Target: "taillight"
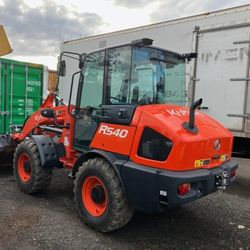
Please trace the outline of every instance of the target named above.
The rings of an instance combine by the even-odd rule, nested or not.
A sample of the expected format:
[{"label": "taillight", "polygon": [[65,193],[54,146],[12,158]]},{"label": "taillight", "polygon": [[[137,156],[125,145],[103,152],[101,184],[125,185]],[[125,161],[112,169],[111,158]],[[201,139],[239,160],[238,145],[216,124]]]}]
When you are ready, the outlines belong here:
[{"label": "taillight", "polygon": [[190,191],[190,187],[191,187],[190,183],[184,183],[180,185],[179,184],[177,191],[178,195],[182,195],[180,196],[184,195]]},{"label": "taillight", "polygon": [[236,177],[236,169],[235,169],[231,171],[230,177],[233,178],[235,175]]}]

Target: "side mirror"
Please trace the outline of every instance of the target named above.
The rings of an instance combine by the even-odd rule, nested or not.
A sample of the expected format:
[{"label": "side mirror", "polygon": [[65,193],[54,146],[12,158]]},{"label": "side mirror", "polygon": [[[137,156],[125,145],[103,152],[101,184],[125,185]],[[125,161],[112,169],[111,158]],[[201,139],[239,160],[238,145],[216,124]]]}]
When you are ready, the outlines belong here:
[{"label": "side mirror", "polygon": [[191,59],[196,58],[198,57],[198,53],[191,52],[193,53],[185,53],[181,55],[182,60],[183,59],[186,59],[187,61],[191,61]]},{"label": "side mirror", "polygon": [[58,75],[63,77],[64,76],[66,75],[66,64],[65,60],[60,61],[58,63],[58,68],[57,66],[58,71]]},{"label": "side mirror", "polygon": [[54,111],[51,109],[44,109],[41,111],[41,115],[44,117],[49,118],[54,118],[55,116]]}]

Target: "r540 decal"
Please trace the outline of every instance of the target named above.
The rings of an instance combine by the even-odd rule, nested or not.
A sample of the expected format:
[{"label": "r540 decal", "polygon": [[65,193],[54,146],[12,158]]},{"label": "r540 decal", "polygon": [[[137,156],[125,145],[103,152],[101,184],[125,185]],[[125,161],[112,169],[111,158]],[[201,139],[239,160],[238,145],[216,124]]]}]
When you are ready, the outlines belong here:
[{"label": "r540 decal", "polygon": [[126,138],[128,134],[128,130],[126,129],[116,129],[112,127],[105,125],[101,125],[98,131],[99,134],[102,134],[110,136],[114,136],[122,138]]}]

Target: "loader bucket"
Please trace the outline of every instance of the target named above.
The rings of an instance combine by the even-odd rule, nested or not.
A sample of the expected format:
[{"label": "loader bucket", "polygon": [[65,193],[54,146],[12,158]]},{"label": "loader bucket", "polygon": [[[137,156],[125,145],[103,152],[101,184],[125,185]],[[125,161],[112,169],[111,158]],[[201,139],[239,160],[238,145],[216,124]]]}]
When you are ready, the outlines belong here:
[{"label": "loader bucket", "polygon": [[4,166],[8,166],[12,165],[13,161],[13,156],[16,146],[16,145],[12,140],[10,135],[0,135],[0,167]]}]

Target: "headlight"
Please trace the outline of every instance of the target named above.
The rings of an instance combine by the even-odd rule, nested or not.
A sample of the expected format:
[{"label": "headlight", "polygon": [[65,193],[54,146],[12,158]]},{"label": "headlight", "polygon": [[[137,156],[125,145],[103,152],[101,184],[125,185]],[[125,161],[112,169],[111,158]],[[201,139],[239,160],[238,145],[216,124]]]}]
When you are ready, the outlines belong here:
[{"label": "headlight", "polygon": [[137,154],[142,157],[159,161],[165,161],[167,158],[172,148],[173,144],[173,142],[169,139],[165,137],[151,128],[145,127],[141,138]]}]

